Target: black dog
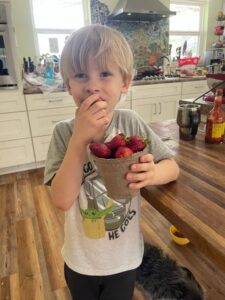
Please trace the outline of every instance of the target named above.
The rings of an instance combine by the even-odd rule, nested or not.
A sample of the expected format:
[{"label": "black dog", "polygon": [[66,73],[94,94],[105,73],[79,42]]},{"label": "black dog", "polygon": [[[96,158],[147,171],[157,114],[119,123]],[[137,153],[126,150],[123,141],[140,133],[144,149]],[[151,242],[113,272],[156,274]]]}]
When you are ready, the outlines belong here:
[{"label": "black dog", "polygon": [[146,300],[203,300],[204,298],[203,290],[191,272],[191,271],[184,267],[178,266],[175,260],[171,259],[168,255],[166,255],[158,248],[154,246],[150,245],[145,245],[145,250],[142,264],[140,266],[137,271],[137,277],[136,281],[138,290],[141,290]]}]

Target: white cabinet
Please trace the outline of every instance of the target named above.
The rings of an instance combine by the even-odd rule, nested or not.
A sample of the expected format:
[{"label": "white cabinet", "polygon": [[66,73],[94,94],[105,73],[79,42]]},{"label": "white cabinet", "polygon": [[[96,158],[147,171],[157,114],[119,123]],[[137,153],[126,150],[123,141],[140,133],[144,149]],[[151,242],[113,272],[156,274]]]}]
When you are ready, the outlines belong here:
[{"label": "white cabinet", "polygon": [[75,110],[74,107],[62,107],[64,108],[47,109],[43,110],[29,111],[29,116],[32,135],[32,137],[47,135],[51,135],[54,128],[55,124],[63,120],[65,120],[73,118],[75,114]]},{"label": "white cabinet", "polygon": [[46,158],[47,153],[49,146],[50,141],[51,139],[51,135],[47,135],[47,136],[34,137],[33,139],[33,143],[34,147],[36,160],[37,162],[41,162],[45,160]]},{"label": "white cabinet", "polygon": [[20,90],[16,90],[10,91],[0,91],[0,174],[10,173],[14,171],[29,169],[35,167],[35,162],[30,130],[28,117],[27,114],[24,96]]},{"label": "white cabinet", "polygon": [[132,109],[136,111],[144,120],[147,123],[158,121],[161,121],[174,118],[176,117],[177,106],[180,99],[181,93],[181,82],[177,83],[153,84],[149,85],[135,86],[132,87]]},{"label": "white cabinet", "polygon": [[0,113],[5,113],[14,112],[25,111],[26,109],[24,95],[20,92],[16,90],[17,91],[12,90],[14,91],[0,91]]},{"label": "white cabinet", "polygon": [[143,119],[146,123],[150,123],[152,119],[152,116],[155,114],[156,110],[156,103],[152,103],[151,104],[150,99],[146,98],[148,99],[142,99],[134,100],[132,103],[132,109],[138,113]]},{"label": "white cabinet", "polygon": [[30,137],[29,122],[28,123],[27,113],[25,112],[19,112],[17,113],[0,114],[0,129],[1,127],[0,134],[0,141],[4,141],[18,139]]},{"label": "white cabinet", "polygon": [[184,99],[196,98],[200,96],[209,90],[209,88],[206,80],[196,80],[198,81],[194,81],[182,82],[182,89],[181,98]]},{"label": "white cabinet", "polygon": [[31,163],[33,168],[34,166],[34,156],[32,143],[30,138],[26,139],[20,139],[11,141],[1,142],[0,145],[0,169],[1,167],[0,173],[2,174],[12,172],[12,168],[11,170],[10,167],[17,167],[17,170],[27,169],[31,168]]},{"label": "white cabinet", "polygon": [[26,101],[28,109],[28,110],[32,110],[45,109],[63,107],[74,106],[74,101],[73,99],[68,93],[64,92],[58,92],[60,93],[56,93],[46,94],[48,95],[42,94],[26,95]]},{"label": "white cabinet", "polygon": [[62,92],[58,93],[53,93],[46,95],[42,94],[30,95],[26,95],[26,101],[27,105],[32,138],[37,166],[43,166],[47,153],[52,132],[55,126],[55,124],[63,120],[74,118],[75,114],[75,106],[73,98],[66,92]]},{"label": "white cabinet", "polygon": [[131,102],[132,98],[131,97],[131,90],[130,88],[127,94],[122,97],[125,97],[121,99],[123,100],[117,104],[116,108],[120,108],[131,109],[131,104],[132,106]]}]

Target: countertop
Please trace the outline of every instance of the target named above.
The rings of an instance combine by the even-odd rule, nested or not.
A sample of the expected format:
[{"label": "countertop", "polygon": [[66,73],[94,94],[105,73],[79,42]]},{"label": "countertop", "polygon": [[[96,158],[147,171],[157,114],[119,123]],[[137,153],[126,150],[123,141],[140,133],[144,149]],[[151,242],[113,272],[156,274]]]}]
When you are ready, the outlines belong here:
[{"label": "countertop", "polygon": [[198,130],[195,140],[189,141],[183,141],[179,139],[179,130],[175,120],[171,120],[162,122],[151,123],[150,126],[160,137],[169,138],[165,142],[175,153],[175,158],[180,167],[180,175],[177,181],[161,186],[155,186],[141,189],[141,193],[144,198],[186,236],[194,245],[214,262],[221,270],[225,271],[225,186],[224,182],[225,174],[225,143],[221,144],[206,144],[204,141],[205,133]]},{"label": "countertop", "polygon": [[[147,85],[158,84],[167,83],[184,82],[193,81],[204,80],[207,78],[204,76],[197,76],[193,77],[179,77],[169,78],[157,80],[144,80],[132,81],[132,86],[143,85]],[[23,91],[24,91],[24,94],[37,94],[42,93],[41,89],[39,87],[31,86],[26,86]],[[56,92],[62,92],[67,91],[66,89],[63,89],[59,90],[54,91]]]},{"label": "countertop", "polygon": [[195,76],[193,77],[177,77],[155,80],[142,80],[132,81],[132,86],[141,85],[158,84],[167,83],[184,82],[193,81],[206,80],[206,76]]}]

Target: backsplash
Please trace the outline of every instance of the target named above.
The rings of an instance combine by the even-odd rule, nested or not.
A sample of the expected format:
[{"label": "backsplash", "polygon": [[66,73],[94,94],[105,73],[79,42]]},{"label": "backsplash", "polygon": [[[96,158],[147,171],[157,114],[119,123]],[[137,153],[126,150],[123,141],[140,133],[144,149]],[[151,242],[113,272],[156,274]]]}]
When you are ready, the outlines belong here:
[{"label": "backsplash", "polygon": [[117,30],[124,34],[132,49],[134,56],[134,62],[135,68],[152,64],[161,64],[159,58],[164,55],[168,55],[169,37],[169,18],[165,19],[155,22],[136,22],[114,21],[108,21],[107,18],[109,11],[108,6],[98,0],[91,0],[91,20],[93,24],[104,24]]}]

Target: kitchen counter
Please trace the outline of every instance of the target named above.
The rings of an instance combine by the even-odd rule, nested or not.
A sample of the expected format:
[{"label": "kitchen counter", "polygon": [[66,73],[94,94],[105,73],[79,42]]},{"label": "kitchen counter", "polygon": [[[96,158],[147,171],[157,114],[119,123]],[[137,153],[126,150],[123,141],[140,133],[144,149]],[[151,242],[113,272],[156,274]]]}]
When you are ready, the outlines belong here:
[{"label": "kitchen counter", "polygon": [[197,76],[193,77],[175,77],[163,79],[149,80],[150,79],[144,80],[144,79],[142,80],[132,81],[132,85],[134,86],[139,85],[159,84],[166,83],[185,82],[193,81],[206,80],[206,76]]},{"label": "kitchen counter", "polygon": [[222,270],[225,271],[225,187],[224,183],[225,167],[225,143],[221,144],[206,144],[204,141],[204,132],[198,131],[195,140],[189,141],[183,141],[179,139],[179,129],[174,119],[165,122],[151,123],[150,126],[160,137],[168,138],[165,142],[175,153],[175,158],[181,168],[180,175],[177,181],[166,185],[144,188],[140,191],[144,198],[176,227],[201,251]]},{"label": "kitchen counter", "polygon": [[[37,86],[29,86],[31,87],[27,87],[23,89],[23,91],[24,95],[35,94],[41,94],[43,93],[41,89]],[[57,89],[53,91],[55,92],[67,92],[67,89],[65,88],[61,88],[63,89]]]},{"label": "kitchen counter", "polygon": [[[196,81],[200,80],[204,80],[207,78],[204,76],[196,76],[194,77],[185,77],[187,78],[177,77],[169,78],[157,80],[142,80],[132,81],[132,86],[143,85],[148,85],[157,84],[168,83],[183,82]],[[42,93],[41,89],[37,86],[26,86],[23,90],[24,94],[37,94]],[[56,92],[60,92],[67,91],[66,89],[63,89],[59,90],[54,91]]]}]

